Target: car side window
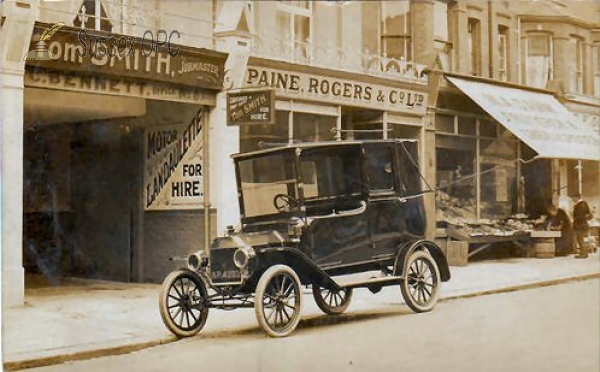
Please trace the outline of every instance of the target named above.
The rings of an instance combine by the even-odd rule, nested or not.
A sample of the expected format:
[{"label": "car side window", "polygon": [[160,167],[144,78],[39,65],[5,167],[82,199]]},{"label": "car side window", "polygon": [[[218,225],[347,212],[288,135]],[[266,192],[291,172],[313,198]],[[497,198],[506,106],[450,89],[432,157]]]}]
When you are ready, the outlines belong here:
[{"label": "car side window", "polygon": [[390,146],[372,145],[374,146],[365,145],[365,154],[369,187],[369,190],[373,192],[390,192],[394,190],[394,163],[393,148]]},{"label": "car side window", "polygon": [[402,142],[398,144],[399,161],[400,167],[400,177],[405,195],[414,195],[418,194],[422,191],[421,184],[421,178],[418,165],[418,146],[417,142]]}]

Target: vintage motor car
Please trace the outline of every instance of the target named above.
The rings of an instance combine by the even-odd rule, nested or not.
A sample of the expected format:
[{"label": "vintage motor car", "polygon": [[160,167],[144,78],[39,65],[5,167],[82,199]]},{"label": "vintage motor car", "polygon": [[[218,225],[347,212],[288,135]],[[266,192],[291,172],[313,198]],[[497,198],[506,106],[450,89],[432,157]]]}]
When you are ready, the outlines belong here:
[{"label": "vintage motor car", "polygon": [[450,272],[445,255],[435,243],[424,239],[426,222],[423,199],[422,177],[418,166],[417,143],[406,140],[372,140],[368,141],[346,141],[291,144],[232,156],[235,164],[241,221],[238,228],[229,227],[225,236],[213,240],[208,254],[203,250],[190,254],[185,267],[172,272],[164,280],[159,303],[161,316],[167,328],[178,337],[193,336],[204,327],[210,308],[225,309],[253,307],[258,322],[268,336],[283,337],[293,332],[300,320],[303,286],[311,289],[315,302],[324,313],[334,315],[343,313],[350,304],[354,288],[366,288],[375,294],[384,286],[399,285],[406,304],[415,312],[428,312],[436,305],[441,283],[450,279]]}]

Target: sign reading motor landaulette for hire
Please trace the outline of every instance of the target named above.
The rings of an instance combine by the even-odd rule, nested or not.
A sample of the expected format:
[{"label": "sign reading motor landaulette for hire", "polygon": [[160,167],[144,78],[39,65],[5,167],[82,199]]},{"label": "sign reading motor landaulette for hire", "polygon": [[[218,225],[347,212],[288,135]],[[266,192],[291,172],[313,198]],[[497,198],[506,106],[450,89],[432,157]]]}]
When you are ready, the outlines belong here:
[{"label": "sign reading motor landaulette for hire", "polygon": [[273,89],[262,89],[256,90],[232,93],[227,94],[227,121],[228,125],[257,124],[275,124],[275,95]]},{"label": "sign reading motor landaulette for hire", "polygon": [[203,148],[203,138],[204,108],[201,108],[188,123],[153,127],[146,130],[145,135],[144,197],[145,210],[158,210],[199,209],[203,207],[204,179]]}]

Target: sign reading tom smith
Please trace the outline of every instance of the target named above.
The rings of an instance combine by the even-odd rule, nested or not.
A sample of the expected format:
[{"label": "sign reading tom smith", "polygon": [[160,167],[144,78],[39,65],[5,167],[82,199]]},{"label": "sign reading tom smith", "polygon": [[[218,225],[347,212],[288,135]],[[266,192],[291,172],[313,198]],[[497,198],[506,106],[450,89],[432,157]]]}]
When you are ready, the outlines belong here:
[{"label": "sign reading tom smith", "polygon": [[275,94],[273,89],[258,90],[230,93],[227,96],[227,121],[228,125],[254,124],[275,124]]},{"label": "sign reading tom smith", "polygon": [[[222,90],[226,54],[204,49],[192,48],[170,43],[177,41],[177,31],[173,30],[169,43],[162,42],[164,35],[158,44],[157,34],[146,39],[91,30],[81,30],[66,26],[59,30],[45,43],[48,51],[52,55],[52,59],[45,60],[29,59],[25,62],[29,70],[40,68],[47,70],[69,71],[85,75],[99,75],[127,77],[216,90]],[[37,22],[35,26],[34,36],[42,34],[50,25]],[[30,50],[35,50],[38,42],[35,38],[31,40]]]}]

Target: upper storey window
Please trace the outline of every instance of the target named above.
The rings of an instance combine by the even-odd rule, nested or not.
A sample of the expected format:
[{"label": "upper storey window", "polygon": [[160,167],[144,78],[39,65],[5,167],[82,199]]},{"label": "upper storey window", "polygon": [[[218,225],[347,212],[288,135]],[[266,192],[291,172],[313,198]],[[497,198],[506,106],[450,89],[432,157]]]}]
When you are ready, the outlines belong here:
[{"label": "upper storey window", "polygon": [[113,27],[102,3],[100,0],[84,0],[81,5],[77,14],[73,21],[73,26],[83,29],[101,30],[111,32]]},{"label": "upper storey window", "polygon": [[508,44],[509,38],[509,28],[504,26],[499,26],[498,29],[498,78],[503,81],[508,81],[508,72],[509,50]]},{"label": "upper storey window", "polygon": [[278,3],[277,20],[278,36],[281,41],[282,52],[288,57],[298,60],[309,60],[311,56],[311,42],[312,2],[305,0],[280,0]]},{"label": "upper storey window", "polygon": [[475,18],[468,18],[468,36],[469,58],[470,73],[475,76],[481,76],[481,24],[479,20]]},{"label": "upper storey window", "polygon": [[412,60],[411,16],[410,1],[381,1],[381,42],[383,54],[391,58],[403,58],[408,61]]},{"label": "upper storey window", "polygon": [[526,72],[527,84],[534,87],[545,88],[549,80],[553,78],[553,51],[552,38],[550,34],[530,34],[527,38],[526,48],[527,47],[526,53],[527,57],[526,62]]},{"label": "upper storey window", "polygon": [[573,57],[569,59],[569,68],[570,82],[569,87],[571,92],[580,94],[584,94],[584,82],[585,64],[584,47],[584,43],[582,39],[574,37],[570,42],[570,48],[571,50],[570,55]]}]

